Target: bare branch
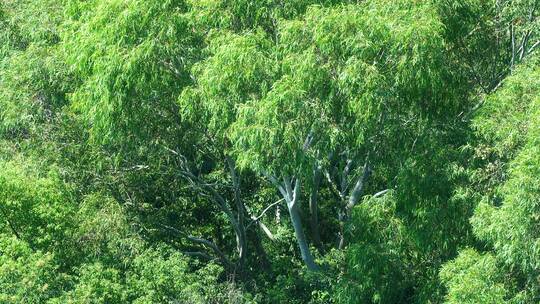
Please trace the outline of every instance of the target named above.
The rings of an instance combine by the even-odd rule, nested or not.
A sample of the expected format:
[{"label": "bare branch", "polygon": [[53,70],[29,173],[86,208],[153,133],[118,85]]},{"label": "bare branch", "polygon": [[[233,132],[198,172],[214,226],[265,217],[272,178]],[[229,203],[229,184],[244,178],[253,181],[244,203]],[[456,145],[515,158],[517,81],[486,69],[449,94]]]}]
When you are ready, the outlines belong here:
[{"label": "bare branch", "polygon": [[240,191],[240,179],[238,175],[236,170],[236,166],[234,160],[228,156],[226,156],[226,162],[229,169],[233,185],[234,193],[234,200],[236,204],[237,214],[237,244],[239,255],[239,262],[241,266],[244,262],[247,248],[246,243],[246,235],[244,225],[245,220],[244,218],[245,210],[244,205],[241,198]]},{"label": "bare branch", "polygon": [[515,56],[516,52],[515,47],[515,38],[514,27],[512,23],[511,22],[510,27],[511,40],[512,50],[512,55],[511,59],[510,68],[511,68],[514,66],[515,62]]},{"label": "bare branch", "polygon": [[522,40],[521,45],[519,50],[520,54],[519,58],[520,62],[524,57],[526,49],[526,46],[530,37],[531,33],[531,30],[528,30],[525,34]]},{"label": "bare branch", "polygon": [[308,150],[310,147],[312,143],[314,138],[314,133],[312,129],[308,134],[304,142],[303,146],[303,150],[304,152]]},{"label": "bare branch", "polygon": [[216,258],[209,255],[203,252],[181,252],[184,254],[188,256],[198,257],[210,260],[215,260]]},{"label": "bare branch", "polygon": [[164,145],[162,146],[168,151],[178,156],[180,156],[180,154],[176,151]]},{"label": "bare branch", "polygon": [[300,191],[301,185],[300,178],[295,178],[295,183],[293,195],[293,199],[295,202],[300,195]]},{"label": "bare branch", "polygon": [[167,225],[161,224],[159,225],[182,236],[187,239],[197,244],[200,244],[205,246],[211,249],[219,258],[224,264],[225,266],[230,267],[233,265],[226,256],[218,247],[216,244],[208,240],[202,238],[189,235],[182,231],[173,227]]},{"label": "bare branch", "polygon": [[252,222],[251,223],[246,226],[249,227],[255,222],[259,221],[266,213],[269,210],[273,207],[277,205],[286,199],[283,198],[271,204],[265,208],[259,216],[255,217],[253,215],[252,220]]},{"label": "bare branch", "polygon": [[534,50],[534,49],[540,45],[540,40],[536,42],[535,42],[527,52],[527,54],[531,54]]},{"label": "bare branch", "polygon": [[213,250],[214,252],[227,267],[232,267],[232,264],[233,265],[221,250],[212,242],[208,240],[192,236],[186,236],[188,237],[186,238],[195,243],[201,244],[206,246]]},{"label": "bare branch", "polygon": [[362,195],[364,188],[365,183],[370,175],[370,171],[371,171],[367,162],[366,163],[363,168],[363,172],[361,177],[358,180],[350,194],[348,204],[347,204],[345,209],[348,215],[352,209],[357,203],[360,199]]},{"label": "bare branch", "polygon": [[324,175],[330,187],[330,189],[334,195],[335,195],[342,200],[344,200],[345,199],[343,195],[344,194],[340,192],[342,191],[339,191],[337,186],[332,179],[329,172],[326,169],[324,172]]},{"label": "bare branch", "polygon": [[287,203],[291,203],[291,202],[293,199],[293,192],[291,178],[287,176],[284,176],[283,179],[284,184],[287,195],[286,199],[287,201]]},{"label": "bare branch", "polygon": [[258,221],[260,227],[270,239],[270,240],[275,241],[275,237],[274,236],[268,228],[262,221]]},{"label": "bare branch", "polygon": [[342,173],[341,180],[341,192],[340,190],[341,195],[339,196],[344,196],[349,186],[348,180],[351,167],[353,163],[354,162],[350,159],[348,159]]},{"label": "bare branch", "polygon": [[386,190],[381,190],[383,191],[378,192],[372,196],[372,198],[376,198],[380,197],[384,195],[391,190],[389,189],[384,189]]},{"label": "bare branch", "polygon": [[263,172],[263,175],[270,180],[271,183],[277,188],[284,198],[288,197],[287,196],[287,193],[285,189],[283,187],[278,181],[276,177],[271,174],[267,172]]}]

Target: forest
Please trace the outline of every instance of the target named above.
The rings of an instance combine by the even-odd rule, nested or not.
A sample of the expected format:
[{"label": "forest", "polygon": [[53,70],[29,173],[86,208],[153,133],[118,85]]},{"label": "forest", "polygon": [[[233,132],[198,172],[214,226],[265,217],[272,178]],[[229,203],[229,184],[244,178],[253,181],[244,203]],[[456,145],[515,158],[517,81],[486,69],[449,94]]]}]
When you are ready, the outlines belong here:
[{"label": "forest", "polygon": [[540,0],[0,0],[0,304],[240,303],[345,304],[540,304]]}]

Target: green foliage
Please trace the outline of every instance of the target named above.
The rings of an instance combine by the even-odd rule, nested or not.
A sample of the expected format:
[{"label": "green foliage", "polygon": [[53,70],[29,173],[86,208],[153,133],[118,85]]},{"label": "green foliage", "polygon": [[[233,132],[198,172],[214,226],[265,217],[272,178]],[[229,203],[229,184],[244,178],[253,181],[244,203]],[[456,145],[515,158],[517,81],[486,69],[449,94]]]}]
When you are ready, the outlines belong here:
[{"label": "green foliage", "polygon": [[441,271],[441,277],[448,288],[448,295],[445,303],[451,304],[458,303],[473,303],[477,304],[486,303],[506,303],[505,298],[507,292],[504,287],[500,282],[502,274],[498,272],[498,266],[495,258],[489,254],[482,255],[472,249],[467,249],[460,252],[460,255],[452,262],[446,265]]},{"label": "green foliage", "polygon": [[0,53],[0,137],[29,137],[29,133],[40,132],[45,136],[47,132],[35,129],[50,127],[43,123],[52,120],[54,110],[64,104],[64,93],[67,89],[66,81],[68,74],[63,63],[56,53],[54,45],[58,42],[59,29],[61,21],[61,1],[45,0],[41,1],[4,1],[1,8],[0,21],[3,24],[1,34],[2,49]]},{"label": "green foliage", "polygon": [[539,31],[538,4],[536,0],[508,1],[498,1],[494,2],[473,0],[461,1],[446,0],[434,2],[440,16],[446,26],[445,31],[449,46],[453,50],[448,55],[456,57],[454,59],[461,68],[455,68],[457,72],[468,78],[469,83],[488,94],[498,87],[500,83],[514,67],[532,53],[534,44],[538,39]]},{"label": "green foliage", "polygon": [[357,0],[291,0],[287,1],[269,0],[208,0],[200,1],[190,0],[189,3],[192,7],[193,17],[197,26],[202,28],[207,31],[215,28],[224,29],[236,32],[243,32],[251,30],[262,30],[269,34],[275,34],[278,21],[282,19],[291,19],[301,17],[309,7],[313,5],[322,6],[330,6],[342,3],[353,3]]},{"label": "green foliage", "polygon": [[474,152],[475,157],[478,161],[479,167],[474,174],[474,180],[477,188],[489,196],[494,197],[498,186],[508,178],[509,162],[516,157],[526,140],[525,135],[531,123],[530,116],[534,110],[532,101],[537,95],[538,81],[534,66],[537,59],[532,58],[530,63],[520,66],[512,76],[505,79],[504,84],[495,94],[488,95],[483,106],[472,122],[479,139]]},{"label": "green foliage", "polygon": [[[528,62],[507,79],[502,88],[488,98],[486,106],[475,119],[478,132],[493,155],[483,171],[492,174],[484,178],[495,185],[495,189],[487,193],[471,220],[476,236],[487,244],[490,250],[489,257],[501,266],[491,271],[500,278],[499,282],[505,286],[505,299],[511,299],[516,303],[531,303],[539,298],[538,281],[540,277],[539,266],[540,257],[538,253],[539,206],[538,171],[540,161],[538,148],[539,124],[538,117],[539,111],[538,79],[539,73],[536,57]],[[459,299],[471,292],[460,288],[451,288],[449,297]],[[471,271],[464,274],[469,280],[486,281],[478,277],[478,272]],[[493,293],[501,299],[500,291],[495,290],[487,294]],[[452,266],[448,266],[447,273],[451,272]],[[504,272],[509,272],[508,276],[503,277]],[[453,263],[460,264],[460,258]]]},{"label": "green foliage", "polygon": [[352,222],[348,232],[353,236],[352,243],[346,252],[347,266],[338,298],[338,302],[343,303],[404,303],[408,301],[413,283],[409,280],[413,275],[411,271],[412,247],[414,246],[408,233],[406,225],[396,212],[396,200],[392,192],[381,198],[369,199],[355,209]]},{"label": "green foliage", "polygon": [[69,192],[60,180],[56,172],[52,170],[43,176],[39,176],[37,172],[31,172],[36,169],[20,163],[14,161],[0,163],[0,209],[3,219],[8,222],[11,233],[17,235],[20,239],[37,248],[50,248],[62,251],[69,243],[70,230],[73,224],[72,220],[75,206],[71,200]]},{"label": "green foliage", "polygon": [[55,49],[51,47],[46,47],[31,45],[24,51],[15,51],[1,63],[4,68],[0,72],[1,79],[0,86],[0,136],[9,138],[14,137],[27,137],[29,133],[36,133],[48,127],[45,123],[49,122],[54,119],[54,111],[65,104],[65,97],[64,93],[67,89],[67,84],[65,80],[69,77],[64,69],[65,67],[55,55]]},{"label": "green foliage", "polygon": [[12,43],[21,47],[34,43],[49,45],[57,43],[59,39],[59,25],[63,22],[62,7],[66,1],[60,0],[40,0],[36,1],[26,0],[4,0],[1,7],[7,17],[7,24],[11,29],[7,31],[14,34],[13,38],[17,38],[18,41],[12,39]]},{"label": "green foliage", "polygon": [[25,242],[4,234],[0,234],[0,303],[43,303],[48,299],[58,294],[62,289],[63,283],[69,278],[60,271],[53,254],[40,251],[35,251]]},{"label": "green foliage", "polygon": [[127,265],[121,268],[111,268],[98,262],[81,266],[78,271],[78,279],[73,289],[61,297],[54,299],[51,303],[165,303],[184,302],[197,303],[222,303],[226,301],[230,303],[239,303],[240,299],[234,289],[230,289],[230,294],[220,293],[219,287],[225,289],[229,287],[225,284],[221,285],[216,281],[222,269],[215,265],[209,265],[198,271],[192,270],[187,259],[177,253],[168,253],[168,248],[159,248],[159,250],[147,250],[138,255]]},{"label": "green foliage", "polygon": [[[367,0],[1,0],[0,5],[0,303],[487,303],[531,304],[540,302],[540,139],[539,1]],[[293,204],[276,201],[276,195],[297,183],[300,187]],[[306,262],[306,251],[316,259],[316,268]]]},{"label": "green foliage", "polygon": [[209,51],[213,55],[194,66],[193,73],[197,80],[197,86],[184,91],[179,99],[179,102],[184,119],[194,121],[206,123],[214,135],[223,136],[223,132],[229,128],[236,118],[238,104],[244,103],[265,93],[272,83],[275,64],[271,58],[271,54],[268,49],[269,45],[262,34],[254,34],[240,36],[231,33],[223,32],[210,42]]},{"label": "green foliage", "polygon": [[139,138],[148,138],[161,133],[168,134],[176,116],[173,99],[181,92],[182,87],[189,82],[188,70],[197,52],[197,38],[190,28],[188,19],[185,15],[186,5],[183,1],[91,1],[72,4],[70,12],[73,17],[67,24],[67,29],[63,34],[65,41],[64,46],[67,61],[81,80],[81,84],[70,97],[73,108],[81,113],[91,127],[92,138],[99,143],[113,143],[116,139],[129,144]]},{"label": "green foliage", "polygon": [[304,19],[280,23],[279,40],[275,56],[280,57],[279,76],[268,93],[264,82],[259,92],[240,108],[237,121],[233,126],[231,136],[241,164],[259,170],[291,172],[305,161],[302,144],[311,131],[315,137],[313,150],[330,151],[336,146],[344,146],[355,151],[375,143],[384,145],[375,139],[396,124],[401,124],[410,111],[420,111],[420,116],[438,116],[444,108],[445,115],[451,115],[453,107],[459,108],[452,77],[447,71],[441,34],[442,25],[438,21],[429,5],[414,6],[406,2],[392,4],[392,10],[388,11],[388,3],[381,1],[363,5],[309,9]]}]

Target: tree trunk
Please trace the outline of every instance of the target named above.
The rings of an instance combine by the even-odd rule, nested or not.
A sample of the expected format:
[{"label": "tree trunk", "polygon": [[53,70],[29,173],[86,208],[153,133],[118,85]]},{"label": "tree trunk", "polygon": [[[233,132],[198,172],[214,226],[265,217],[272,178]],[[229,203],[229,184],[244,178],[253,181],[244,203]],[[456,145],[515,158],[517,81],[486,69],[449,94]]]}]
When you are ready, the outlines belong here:
[{"label": "tree trunk", "polygon": [[353,209],[360,200],[362,198],[365,186],[365,184],[371,173],[371,168],[370,170],[369,165],[367,161],[363,168],[363,172],[361,177],[357,181],[354,187],[351,191],[347,203],[342,211],[341,210],[339,215],[340,227],[340,235],[338,247],[339,249],[343,249],[346,245],[345,234],[345,228],[346,224],[349,220],[352,214]]},{"label": "tree trunk", "polygon": [[322,246],[319,227],[318,210],[318,192],[321,179],[321,169],[317,164],[314,169],[313,175],[312,186],[309,202],[310,211],[311,219],[310,217],[312,237],[316,247],[322,252]]},{"label": "tree trunk", "polygon": [[237,228],[235,229],[236,233],[237,247],[239,258],[238,264],[241,271],[244,266],[247,253],[247,247],[245,227],[245,208],[242,201],[240,193],[240,179],[237,173],[236,168],[235,162],[231,158],[227,156],[226,161],[230,171],[231,178],[233,183],[234,195],[234,200],[236,205],[237,217]]},{"label": "tree trunk", "polygon": [[299,246],[302,258],[308,269],[314,271],[318,271],[319,269],[315,262],[308,245],[302,228],[301,220],[297,205],[294,205],[288,208],[291,219],[295,233],[296,238]]},{"label": "tree trunk", "polygon": [[299,211],[300,182],[298,178],[296,179],[294,189],[291,189],[291,182],[288,178],[284,179],[287,198],[286,196],[287,205],[295,233],[295,236],[297,240],[301,254],[301,256],[308,269],[312,271],[318,271],[319,269],[314,260],[309,247],[304,233],[302,227],[301,219]]},{"label": "tree trunk", "polygon": [[308,269],[314,271],[318,271],[319,269],[315,262],[308,245],[302,227],[301,218],[299,212],[300,181],[300,179],[296,178],[294,187],[293,189],[291,177],[286,176],[283,178],[283,182],[279,183],[275,177],[270,174],[266,174],[270,180],[279,190],[286,202],[295,233],[296,238],[300,249],[302,258]]}]

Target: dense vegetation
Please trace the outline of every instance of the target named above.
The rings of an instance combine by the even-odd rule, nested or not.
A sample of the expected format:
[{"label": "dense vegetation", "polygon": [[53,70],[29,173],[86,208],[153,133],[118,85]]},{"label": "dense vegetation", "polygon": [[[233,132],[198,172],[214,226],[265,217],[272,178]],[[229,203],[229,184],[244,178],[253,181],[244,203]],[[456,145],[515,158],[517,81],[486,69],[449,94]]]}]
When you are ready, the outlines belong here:
[{"label": "dense vegetation", "polygon": [[540,304],[540,0],[105,0],[0,0],[0,303],[429,303]]}]

